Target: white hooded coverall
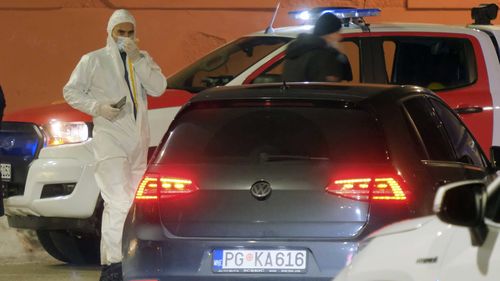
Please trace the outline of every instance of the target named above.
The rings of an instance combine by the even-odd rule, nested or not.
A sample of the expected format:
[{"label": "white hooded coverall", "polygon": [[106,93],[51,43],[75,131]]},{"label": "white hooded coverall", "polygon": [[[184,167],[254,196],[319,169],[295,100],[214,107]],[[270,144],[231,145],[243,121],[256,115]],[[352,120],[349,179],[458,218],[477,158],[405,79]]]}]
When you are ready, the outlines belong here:
[{"label": "white hooded coverall", "polygon": [[[63,90],[64,97],[68,104],[81,111],[93,116],[94,127],[92,144],[96,160],[95,173],[96,181],[104,201],[101,232],[101,264],[106,265],[122,261],[121,243],[124,223],[135,194],[136,189],[146,168],[149,143],[149,128],[147,108],[147,95],[158,96],[162,95],[166,89],[167,83],[159,67],[146,52],[141,51],[141,57],[132,64],[127,57],[127,68],[130,90],[124,77],[125,73],[124,64],[121,58],[117,45],[111,35],[114,27],[118,24],[128,22],[133,24],[135,29],[135,19],[127,10],[116,10],[110,18],[107,27],[108,34],[106,47],[84,55],[74,70]],[[98,115],[100,104],[113,104],[119,101],[122,97],[126,97],[127,101],[117,117],[111,121]],[[135,88],[135,100],[137,107],[137,114],[134,118],[134,108],[132,88]]]}]

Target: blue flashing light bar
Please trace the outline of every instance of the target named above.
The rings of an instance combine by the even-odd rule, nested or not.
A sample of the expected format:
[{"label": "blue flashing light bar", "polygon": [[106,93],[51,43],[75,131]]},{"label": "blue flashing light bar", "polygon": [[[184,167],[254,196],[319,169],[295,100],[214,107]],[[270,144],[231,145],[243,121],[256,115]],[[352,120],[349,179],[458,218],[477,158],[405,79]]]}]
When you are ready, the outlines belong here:
[{"label": "blue flashing light bar", "polygon": [[372,16],[376,16],[380,15],[381,10],[377,8],[373,8],[361,9],[346,7],[322,7],[318,8],[314,8],[310,10],[304,10],[292,11],[288,13],[296,19],[301,20],[307,22],[311,22],[316,20],[322,15],[326,13],[330,13],[336,15],[338,18],[343,19],[358,18]]},{"label": "blue flashing light bar", "polygon": [[307,21],[311,19],[311,13],[308,11],[302,11],[296,15],[295,18],[298,19],[302,20]]},{"label": "blue flashing light bar", "polygon": [[324,10],[320,15],[327,13],[331,13],[342,19],[345,18],[356,18],[361,17],[376,16],[380,15],[381,10],[377,8],[374,8],[370,9],[334,9]]}]

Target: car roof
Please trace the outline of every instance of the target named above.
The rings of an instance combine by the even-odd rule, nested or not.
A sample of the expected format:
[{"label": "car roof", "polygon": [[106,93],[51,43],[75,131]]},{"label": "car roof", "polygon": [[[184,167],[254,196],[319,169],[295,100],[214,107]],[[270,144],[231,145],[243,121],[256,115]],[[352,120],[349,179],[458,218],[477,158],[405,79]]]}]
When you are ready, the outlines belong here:
[{"label": "car roof", "polygon": [[277,83],[237,86],[228,86],[212,88],[201,92],[191,99],[191,103],[210,101],[237,100],[262,99],[298,99],[334,101],[359,102],[374,97],[383,95],[394,99],[398,99],[416,93],[422,93],[433,94],[429,90],[416,86],[382,85],[384,84],[358,84],[307,82],[295,82],[293,83]]},{"label": "car roof", "polygon": [[[474,29],[474,26],[467,27],[467,26],[452,25],[417,23],[376,23],[369,26],[371,32],[421,32],[446,33],[471,34],[477,33],[477,29]],[[295,38],[301,33],[311,33],[314,25],[298,25],[296,26],[291,26],[276,28],[274,28],[272,33],[265,33],[263,30],[249,35],[252,36],[274,36]],[[340,29],[342,34],[357,33],[362,32],[362,28],[352,25],[350,27]]]}]

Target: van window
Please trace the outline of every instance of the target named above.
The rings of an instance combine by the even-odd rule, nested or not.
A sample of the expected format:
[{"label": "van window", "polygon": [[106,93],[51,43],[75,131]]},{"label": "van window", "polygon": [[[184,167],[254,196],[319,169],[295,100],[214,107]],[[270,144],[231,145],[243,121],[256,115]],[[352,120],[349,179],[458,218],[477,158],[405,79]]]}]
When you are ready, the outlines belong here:
[{"label": "van window", "polygon": [[[360,79],[360,49],[358,43],[355,41],[349,40],[345,40],[339,43],[339,49],[342,53],[346,55],[349,63],[351,67],[352,75],[352,81],[345,81],[343,82],[357,83],[361,82]],[[282,75],[283,71],[284,59],[282,59],[277,62],[264,71],[252,81],[250,81],[251,84],[272,83],[282,82]]]},{"label": "van window", "polygon": [[475,58],[472,45],[468,39],[462,38],[420,37],[393,37],[382,39],[382,43],[386,65],[386,70],[388,77],[387,81],[391,84],[406,85],[417,85],[436,91],[467,86],[475,82],[477,78],[477,74]]},{"label": "van window", "polygon": [[293,39],[284,37],[263,37],[243,37],[220,48],[200,59],[184,69],[168,78],[168,88],[181,89],[193,92],[197,92],[212,87],[225,85],[248,68],[256,63],[272,52]]}]

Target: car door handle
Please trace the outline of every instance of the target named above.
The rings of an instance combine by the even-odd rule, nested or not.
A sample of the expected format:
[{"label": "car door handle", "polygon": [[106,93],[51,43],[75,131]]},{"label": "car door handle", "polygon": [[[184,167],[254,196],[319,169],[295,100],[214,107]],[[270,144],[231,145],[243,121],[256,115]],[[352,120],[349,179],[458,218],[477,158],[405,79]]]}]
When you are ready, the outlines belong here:
[{"label": "car door handle", "polygon": [[455,109],[455,111],[459,114],[468,114],[479,113],[483,111],[483,108],[481,107],[477,107],[471,106],[473,107],[460,107]]}]

